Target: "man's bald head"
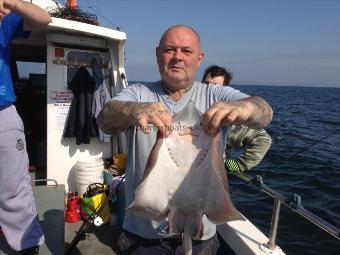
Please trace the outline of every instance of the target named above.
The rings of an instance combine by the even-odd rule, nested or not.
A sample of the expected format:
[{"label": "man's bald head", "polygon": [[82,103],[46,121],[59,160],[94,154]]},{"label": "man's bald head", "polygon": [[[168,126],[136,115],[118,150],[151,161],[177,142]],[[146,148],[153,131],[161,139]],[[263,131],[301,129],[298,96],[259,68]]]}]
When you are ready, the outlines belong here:
[{"label": "man's bald head", "polygon": [[165,31],[160,39],[158,47],[159,46],[163,43],[163,41],[164,39],[168,33],[174,29],[181,28],[187,29],[188,30],[192,32],[196,37],[199,43],[200,43],[200,37],[198,33],[192,28],[186,25],[175,25],[169,28]]}]

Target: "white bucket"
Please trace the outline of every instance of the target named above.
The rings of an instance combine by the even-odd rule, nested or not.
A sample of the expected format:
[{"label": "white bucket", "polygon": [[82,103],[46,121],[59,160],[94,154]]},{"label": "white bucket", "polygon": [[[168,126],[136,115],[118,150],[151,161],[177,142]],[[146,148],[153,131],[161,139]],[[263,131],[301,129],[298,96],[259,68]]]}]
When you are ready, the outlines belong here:
[{"label": "white bucket", "polygon": [[104,166],[95,167],[91,168],[87,167],[86,168],[82,167],[78,167],[76,164],[76,173],[78,173],[86,175],[91,175],[97,173],[102,173],[104,170]]},{"label": "white bucket", "polygon": [[89,158],[84,158],[80,160],[78,160],[75,166],[76,170],[76,178],[78,193],[79,194],[81,195],[85,193],[88,186],[93,183],[103,183],[103,179],[104,163],[103,159],[96,157],[87,157]]},{"label": "white bucket", "polygon": [[98,157],[94,157],[88,156],[90,157],[84,157],[77,160],[77,164],[87,164],[85,165],[94,164],[103,164],[104,162],[102,158]]},{"label": "white bucket", "polygon": [[95,179],[101,179],[103,176],[103,172],[99,173],[98,173],[91,175],[83,175],[79,173],[80,174],[76,174],[76,178],[78,182],[80,179],[84,179],[82,180],[87,179],[85,180],[90,179],[88,180]]},{"label": "white bucket", "polygon": [[92,167],[86,166],[79,166],[77,163],[76,166],[75,166],[77,170],[77,172],[80,172],[89,174],[99,172],[103,172],[104,168],[104,165]]},{"label": "white bucket", "polygon": [[83,163],[78,163],[77,161],[76,166],[76,167],[81,168],[92,168],[99,167],[103,166],[104,163],[103,162],[101,163],[89,163],[87,164]]}]

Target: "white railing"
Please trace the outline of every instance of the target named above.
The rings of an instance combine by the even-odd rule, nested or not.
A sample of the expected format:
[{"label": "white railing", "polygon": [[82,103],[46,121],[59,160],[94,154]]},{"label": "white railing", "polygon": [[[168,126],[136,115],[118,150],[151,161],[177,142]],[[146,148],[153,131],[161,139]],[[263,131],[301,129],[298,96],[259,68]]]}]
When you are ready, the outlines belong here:
[{"label": "white railing", "polygon": [[291,199],[274,190],[264,184],[261,176],[257,176],[254,178],[242,173],[240,174],[233,174],[246,181],[245,185],[249,183],[258,187],[261,191],[274,198],[274,204],[271,223],[269,240],[267,244],[268,248],[273,250],[276,246],[276,240],[280,211],[281,204],[285,205],[294,212],[298,214],[336,238],[336,239],[340,240],[340,230],[336,227],[325,221],[316,215],[304,208],[303,207],[301,201],[301,197],[295,193]]}]

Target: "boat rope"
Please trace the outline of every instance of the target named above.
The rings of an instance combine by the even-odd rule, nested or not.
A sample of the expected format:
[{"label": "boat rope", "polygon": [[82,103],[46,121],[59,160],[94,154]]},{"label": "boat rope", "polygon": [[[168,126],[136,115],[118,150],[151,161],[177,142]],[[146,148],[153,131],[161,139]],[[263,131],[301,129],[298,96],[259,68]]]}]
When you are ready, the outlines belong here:
[{"label": "boat rope", "polygon": [[[305,151],[307,151],[315,145],[323,141],[340,131],[340,127],[332,132],[319,139],[318,139],[309,145],[302,148],[295,153],[286,158],[282,163],[273,168],[272,169],[272,170],[276,169],[281,166],[285,163],[289,162],[289,160],[296,156]],[[248,184],[250,184],[257,180],[259,176],[262,177],[268,172],[265,171],[260,171],[262,172],[258,174],[247,182],[241,184],[230,192],[231,193],[235,192],[239,190],[244,186]]]}]

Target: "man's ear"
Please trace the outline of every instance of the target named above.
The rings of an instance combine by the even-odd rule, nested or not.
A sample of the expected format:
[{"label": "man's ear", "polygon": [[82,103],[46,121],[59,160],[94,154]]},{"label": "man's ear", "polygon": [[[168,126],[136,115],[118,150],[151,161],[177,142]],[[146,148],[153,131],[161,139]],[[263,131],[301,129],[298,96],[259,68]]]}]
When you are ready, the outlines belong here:
[{"label": "man's ear", "polygon": [[199,56],[198,67],[198,69],[200,65],[204,58],[204,54],[202,51]]},{"label": "man's ear", "polygon": [[156,47],[156,56],[157,62],[159,65],[159,60],[160,48],[158,47]]}]

